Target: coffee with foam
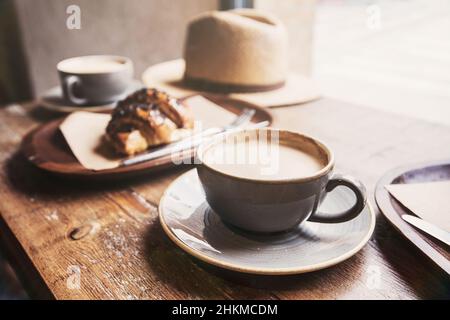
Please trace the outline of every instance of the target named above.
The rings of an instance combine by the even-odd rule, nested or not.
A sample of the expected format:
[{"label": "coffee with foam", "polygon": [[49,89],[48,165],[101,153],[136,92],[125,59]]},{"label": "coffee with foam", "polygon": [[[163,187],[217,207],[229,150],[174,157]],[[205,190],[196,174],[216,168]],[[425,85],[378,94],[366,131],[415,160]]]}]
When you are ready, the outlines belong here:
[{"label": "coffee with foam", "polygon": [[229,141],[225,140],[213,146],[205,152],[203,161],[213,169],[226,174],[237,177],[255,180],[281,180],[301,178],[313,175],[322,169],[325,165],[321,159],[309,152],[284,144],[279,143],[279,141],[269,141],[262,139],[251,139],[233,140]]},{"label": "coffee with foam", "polygon": [[78,57],[80,58],[75,58],[64,61],[64,63],[60,64],[59,69],[65,72],[77,74],[83,74],[108,73],[120,71],[124,69],[125,65],[125,61],[119,59],[115,59],[111,57]]}]

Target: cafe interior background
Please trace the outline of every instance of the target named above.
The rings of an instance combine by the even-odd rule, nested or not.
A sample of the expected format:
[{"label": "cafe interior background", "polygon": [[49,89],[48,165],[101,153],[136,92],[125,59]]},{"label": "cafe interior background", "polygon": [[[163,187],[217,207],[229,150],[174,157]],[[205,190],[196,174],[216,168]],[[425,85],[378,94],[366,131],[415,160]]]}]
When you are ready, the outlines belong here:
[{"label": "cafe interior background", "polygon": [[[130,57],[134,64],[136,76],[140,74],[150,65],[181,57],[186,25],[192,16],[210,10],[250,7],[269,11],[281,19],[288,29],[290,52],[290,67],[298,73],[312,77],[319,85],[323,96],[404,116],[422,119],[435,123],[450,125],[450,41],[450,2],[443,0],[246,0],[239,1],[225,0],[177,0],[173,1],[151,0],[0,0],[0,104],[5,105],[33,99],[57,83],[56,63],[65,57],[109,53]],[[4,255],[0,251],[0,299],[27,298],[27,294]],[[66,27],[66,8],[74,3],[81,8],[81,30],[71,30]]]}]

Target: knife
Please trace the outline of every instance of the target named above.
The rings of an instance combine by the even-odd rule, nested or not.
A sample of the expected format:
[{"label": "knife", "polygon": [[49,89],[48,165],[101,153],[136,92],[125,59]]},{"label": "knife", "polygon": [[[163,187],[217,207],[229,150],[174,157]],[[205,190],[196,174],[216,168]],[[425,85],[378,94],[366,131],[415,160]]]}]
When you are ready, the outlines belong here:
[{"label": "knife", "polygon": [[402,215],[403,220],[407,221],[408,223],[421,230],[450,246],[450,233],[436,226],[435,225],[424,220],[414,216],[404,214],[406,215]]},{"label": "knife", "polygon": [[[234,131],[242,130],[242,128],[237,127],[232,129],[224,131],[217,128],[212,128],[205,131],[199,134],[181,141],[175,143],[171,145],[167,145],[160,148],[147,153],[141,154],[131,158],[122,160],[119,166],[123,167],[124,166],[132,165],[143,162],[155,159],[172,154],[173,153],[180,152],[194,148],[198,146],[207,139],[211,138],[217,134],[227,132],[225,133],[230,133]],[[246,129],[257,129],[265,127],[269,125],[269,121],[264,121],[257,123],[253,123],[247,126]]]}]

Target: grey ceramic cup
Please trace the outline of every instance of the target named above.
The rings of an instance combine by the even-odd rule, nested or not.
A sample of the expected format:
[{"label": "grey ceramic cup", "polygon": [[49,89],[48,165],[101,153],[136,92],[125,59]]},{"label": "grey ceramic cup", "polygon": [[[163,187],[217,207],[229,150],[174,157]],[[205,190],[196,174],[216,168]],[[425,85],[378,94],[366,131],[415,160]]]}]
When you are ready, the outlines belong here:
[{"label": "grey ceramic cup", "polygon": [[[133,81],[133,65],[131,60],[125,57],[108,55],[94,55],[92,56],[84,56],[67,59],[62,61],[57,64],[57,68],[64,96],[67,101],[75,105],[94,105],[111,103],[121,99]],[[96,68],[89,69],[90,67],[106,63],[114,63],[113,68],[105,68],[96,70]],[[87,65],[84,69],[83,64]]]},{"label": "grey ceramic cup", "polygon": [[[323,163],[323,168],[312,175],[298,178],[274,180],[251,179],[239,177],[229,173],[219,171],[215,169],[205,161],[205,153],[216,144],[233,135],[247,135],[253,130],[247,130],[224,135],[205,142],[197,149],[198,174],[204,190],[208,204],[226,223],[246,231],[257,232],[278,232],[287,231],[296,227],[305,220],[326,223],[337,223],[351,220],[361,213],[366,203],[366,194],[365,187],[358,181],[351,177],[333,173],[334,157],[330,149],[317,140],[302,134],[286,131],[267,128],[258,130],[266,130],[269,137],[276,131],[282,144],[308,152]],[[318,209],[325,196],[337,186],[345,186],[352,190],[356,197],[355,203],[346,210],[338,213],[321,213]]]}]

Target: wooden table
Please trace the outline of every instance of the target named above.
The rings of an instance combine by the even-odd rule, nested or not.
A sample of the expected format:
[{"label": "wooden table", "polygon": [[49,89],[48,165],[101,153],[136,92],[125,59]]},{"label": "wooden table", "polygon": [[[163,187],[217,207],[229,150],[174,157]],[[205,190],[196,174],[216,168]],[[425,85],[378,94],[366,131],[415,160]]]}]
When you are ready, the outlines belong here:
[{"label": "wooden table", "polygon": [[[38,123],[49,120],[52,116],[30,103],[22,105],[10,105],[0,109],[0,223],[1,241],[31,293],[34,297],[53,297],[59,299],[228,299],[385,299],[450,298],[450,279],[400,236],[378,211],[376,231],[369,243],[355,256],[335,267],[305,275],[278,277],[251,276],[218,269],[196,261],[172,244],[163,232],[157,218],[157,204],[164,190],[170,182],[187,168],[172,170],[130,181],[102,184],[73,182],[52,176],[33,167],[17,152],[22,136]],[[362,180],[367,186],[372,204],[375,183],[388,169],[411,162],[450,158],[450,128],[323,98],[316,102],[298,106],[274,109],[274,126],[302,131],[324,140],[335,150],[338,170],[354,175]],[[80,273],[79,287],[76,277]]]}]

